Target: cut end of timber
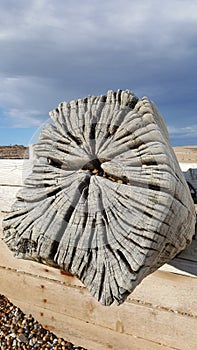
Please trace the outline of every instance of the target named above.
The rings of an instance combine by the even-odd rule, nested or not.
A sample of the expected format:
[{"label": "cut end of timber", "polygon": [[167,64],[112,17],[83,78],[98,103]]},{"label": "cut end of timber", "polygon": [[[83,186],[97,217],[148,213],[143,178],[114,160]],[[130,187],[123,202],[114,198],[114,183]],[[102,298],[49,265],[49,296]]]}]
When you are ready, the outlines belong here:
[{"label": "cut end of timber", "polygon": [[9,247],[19,258],[35,260],[61,269],[66,274],[77,276],[89,290],[92,295],[104,305],[109,305],[114,302],[121,304],[140,282],[148,275],[170,260],[191,242],[196,220],[193,202],[187,185],[169,141],[169,136],[164,122],[155,105],[147,97],[139,98],[128,90],[114,92],[110,90],[106,96],[91,96],[68,103],[64,102],[49,113],[55,125],[48,124],[43,129],[35,149],[35,158],[32,173],[26,178],[24,188],[19,192],[11,213],[4,219],[4,239]]}]

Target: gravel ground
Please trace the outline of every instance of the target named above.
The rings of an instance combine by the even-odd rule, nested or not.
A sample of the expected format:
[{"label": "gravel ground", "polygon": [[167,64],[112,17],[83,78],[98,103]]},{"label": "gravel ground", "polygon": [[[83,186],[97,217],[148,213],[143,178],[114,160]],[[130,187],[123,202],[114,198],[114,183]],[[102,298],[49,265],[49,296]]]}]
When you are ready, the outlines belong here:
[{"label": "gravel ground", "polygon": [[32,315],[25,315],[19,308],[15,306],[4,296],[0,294],[0,350],[16,350],[31,349],[46,350],[50,349],[57,350],[61,349],[64,350],[87,350],[83,348],[72,344],[61,338],[59,338],[54,334],[47,330],[42,327],[42,325],[33,318]]}]

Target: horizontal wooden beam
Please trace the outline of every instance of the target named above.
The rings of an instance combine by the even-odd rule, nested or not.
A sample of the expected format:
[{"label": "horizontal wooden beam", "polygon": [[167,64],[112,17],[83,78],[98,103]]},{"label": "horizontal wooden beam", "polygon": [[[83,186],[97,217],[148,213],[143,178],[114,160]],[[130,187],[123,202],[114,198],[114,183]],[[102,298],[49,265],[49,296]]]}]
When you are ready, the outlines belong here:
[{"label": "horizontal wooden beam", "polygon": [[[164,266],[157,271],[145,278],[142,282],[127,299],[125,303],[119,306],[113,305],[105,307],[96,302],[85,287],[76,277],[72,277],[57,269],[30,261],[15,259],[3,241],[0,240],[0,293],[5,295],[25,312],[30,313],[45,326],[60,336],[77,344],[85,347],[89,350],[107,350],[111,349],[118,350],[138,350],[144,349],[149,350],[188,349],[192,350],[196,349],[197,337],[195,330],[197,326],[197,306],[196,302],[197,280],[197,240],[193,241],[191,245],[169,264]],[[2,219],[10,209],[22,184],[23,167],[21,161],[15,162],[0,175],[0,227]],[[28,163],[26,171],[30,171]],[[10,168],[8,178],[5,177]],[[2,230],[0,229],[0,239],[2,234]]]},{"label": "horizontal wooden beam", "polygon": [[[118,336],[118,342],[119,349],[126,349],[125,344],[125,340],[129,341],[129,337],[137,337],[153,343],[160,344],[173,348],[184,349],[183,345],[189,344],[191,350],[196,349],[197,335],[194,330],[197,324],[197,315],[187,313],[183,311],[179,312],[165,307],[162,302],[162,296],[160,307],[147,303],[137,303],[136,301],[130,300],[119,306],[113,305],[107,308],[101,305],[91,297],[85,288],[75,288],[40,277],[25,274],[12,270],[0,269],[1,278],[4,282],[1,288],[1,293],[5,294],[12,300],[29,303],[32,302],[31,312],[38,320],[43,322],[43,314],[50,312],[54,319],[46,317],[46,326],[53,330],[59,329],[60,333],[64,336],[69,327],[75,335],[75,323],[78,322],[83,327],[85,323],[89,324],[90,328],[99,327],[106,331],[113,332]],[[60,329],[59,319],[65,319],[65,327]],[[81,333],[81,337],[91,338],[91,332]],[[112,346],[109,335],[108,340],[104,340],[107,347],[107,343]],[[66,320],[70,321],[70,326],[66,328]],[[103,338],[97,335],[97,339],[103,342]],[[37,312],[33,311],[36,306]],[[16,288],[16,286],[21,286],[21,288]]]},{"label": "horizontal wooden beam", "polygon": [[166,346],[157,343],[133,336],[115,331],[74,318],[64,314],[60,314],[44,308],[25,303],[16,299],[12,299],[12,302],[27,313],[31,313],[38,320],[49,330],[56,333],[57,336],[62,337],[76,345],[81,346],[89,350],[123,350],[127,349],[132,350],[170,350],[174,348]]}]

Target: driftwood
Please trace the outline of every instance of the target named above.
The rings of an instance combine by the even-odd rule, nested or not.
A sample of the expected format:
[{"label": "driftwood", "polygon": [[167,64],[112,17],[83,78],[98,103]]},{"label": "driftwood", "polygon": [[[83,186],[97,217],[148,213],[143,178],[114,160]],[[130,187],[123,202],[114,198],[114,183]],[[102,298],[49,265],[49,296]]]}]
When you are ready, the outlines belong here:
[{"label": "driftwood", "polygon": [[185,173],[184,171],[184,176],[186,180],[190,190],[191,195],[195,204],[197,204],[197,168],[191,169],[193,168],[189,168]]},{"label": "driftwood", "polygon": [[84,284],[95,298],[105,305],[109,305],[115,300],[119,305],[146,276],[170,260],[190,243],[195,230],[195,214],[193,202],[187,185],[170,144],[167,130],[164,122],[155,105],[145,97],[140,100],[127,90],[115,93],[110,90],[106,96],[88,98],[61,104],[49,114],[55,125],[47,124],[44,128],[35,149],[36,157],[32,172],[26,179],[24,188],[19,192],[11,213],[4,220],[4,239],[17,258],[31,259],[57,267],[77,276]]}]

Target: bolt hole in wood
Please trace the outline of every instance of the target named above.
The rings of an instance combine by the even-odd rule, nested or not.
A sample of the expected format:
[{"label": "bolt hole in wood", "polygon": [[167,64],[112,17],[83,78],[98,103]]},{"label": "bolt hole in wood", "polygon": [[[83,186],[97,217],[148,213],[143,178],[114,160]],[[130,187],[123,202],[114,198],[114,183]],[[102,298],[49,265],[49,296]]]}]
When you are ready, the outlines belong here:
[{"label": "bolt hole in wood", "polygon": [[[59,273],[65,276],[76,275],[96,299],[104,305],[109,305],[115,302],[119,305],[124,302],[127,297],[144,278],[170,260],[190,243],[194,235],[196,218],[193,202],[182,172],[170,144],[168,132],[165,123],[153,102],[146,97],[139,99],[130,90],[114,92],[110,90],[106,96],[91,96],[68,103],[64,102],[49,113],[54,124],[45,125],[35,146],[35,158],[32,171],[25,180],[24,187],[20,191],[10,213],[3,219],[4,239],[10,249],[14,252],[16,257],[35,260],[64,271]],[[45,273],[50,273],[50,269],[44,268]],[[120,331],[123,327],[118,323],[117,327]],[[48,301],[43,298],[43,304]]]}]

